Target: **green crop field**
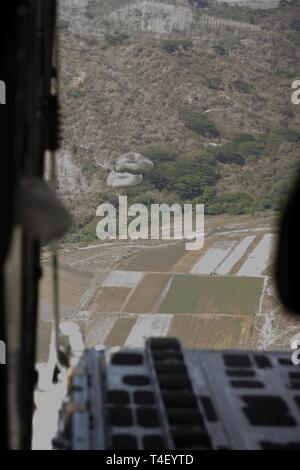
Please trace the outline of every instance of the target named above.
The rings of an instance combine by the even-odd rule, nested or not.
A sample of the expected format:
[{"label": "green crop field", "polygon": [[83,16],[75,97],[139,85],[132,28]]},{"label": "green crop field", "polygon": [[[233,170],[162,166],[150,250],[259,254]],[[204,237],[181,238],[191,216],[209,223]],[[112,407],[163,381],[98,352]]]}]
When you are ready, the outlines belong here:
[{"label": "green crop field", "polygon": [[170,288],[166,296],[159,309],[159,313],[194,313],[217,314],[228,314],[235,315],[246,314],[250,315],[255,313],[259,307],[259,302],[263,286],[264,279],[256,277],[205,277],[189,275],[175,275]]}]

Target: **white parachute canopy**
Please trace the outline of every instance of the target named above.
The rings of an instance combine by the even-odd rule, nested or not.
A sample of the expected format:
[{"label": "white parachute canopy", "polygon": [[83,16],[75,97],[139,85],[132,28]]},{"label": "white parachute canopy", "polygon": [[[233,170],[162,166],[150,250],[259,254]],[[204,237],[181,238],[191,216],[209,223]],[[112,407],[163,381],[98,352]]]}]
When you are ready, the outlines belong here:
[{"label": "white parachute canopy", "polygon": [[135,174],[144,174],[150,172],[154,166],[151,160],[138,153],[133,152],[129,152],[124,154],[119,157],[116,163],[115,168],[116,172],[129,172]]},{"label": "white parachute canopy", "polygon": [[124,172],[122,173],[117,172],[113,170],[109,174],[107,178],[107,183],[106,181],[107,186],[115,188],[119,188],[124,187],[133,186],[141,184],[143,180],[143,176],[140,174],[132,174]]}]

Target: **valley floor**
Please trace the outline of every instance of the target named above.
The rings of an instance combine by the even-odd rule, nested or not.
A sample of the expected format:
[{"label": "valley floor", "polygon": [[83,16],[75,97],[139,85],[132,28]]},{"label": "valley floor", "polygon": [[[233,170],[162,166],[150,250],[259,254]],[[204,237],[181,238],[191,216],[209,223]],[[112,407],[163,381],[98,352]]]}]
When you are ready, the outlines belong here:
[{"label": "valley floor", "polygon": [[[142,346],[149,336],[177,336],[187,348],[238,349],[250,348],[260,350],[289,349],[290,340],[300,329],[298,321],[287,314],[277,300],[272,275],[273,258],[276,245],[276,230],[274,218],[264,218],[219,216],[206,218],[206,231],[204,247],[199,251],[186,251],[183,242],[112,242],[82,247],[70,246],[60,252],[60,291],[62,319],[76,322],[80,327],[87,346],[105,346],[109,347],[126,346]],[[52,322],[52,306],[50,254],[45,251],[43,260],[44,272],[41,288],[39,350],[39,362],[47,362]]]}]

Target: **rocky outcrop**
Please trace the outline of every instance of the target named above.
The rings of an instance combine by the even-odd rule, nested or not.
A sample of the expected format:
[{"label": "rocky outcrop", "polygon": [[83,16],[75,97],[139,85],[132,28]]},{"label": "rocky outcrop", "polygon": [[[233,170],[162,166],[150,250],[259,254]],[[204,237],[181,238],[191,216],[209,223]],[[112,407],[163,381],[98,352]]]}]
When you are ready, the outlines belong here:
[{"label": "rocky outcrop", "polygon": [[85,178],[83,174],[81,165],[76,163],[70,151],[66,150],[62,150],[58,155],[57,162],[58,186],[60,193],[72,193],[72,194],[81,192],[86,191],[87,187],[87,183]]},{"label": "rocky outcrop", "polygon": [[257,9],[268,9],[277,7],[279,4],[279,0],[225,0],[216,0],[220,3],[226,3],[230,5],[233,5],[246,6],[250,8]]},{"label": "rocky outcrop", "polygon": [[[127,31],[131,34],[135,32],[151,33],[157,35],[164,35],[181,32],[193,31],[193,34],[201,33],[205,26],[213,27],[228,26],[258,30],[247,22],[237,22],[205,15],[206,8],[196,8],[194,0],[103,0],[99,1],[93,0],[61,0],[60,15],[60,24],[77,34],[94,38],[104,37],[107,31],[122,30]],[[280,0],[229,0],[225,2],[216,0],[220,3],[266,9],[278,6]]]}]

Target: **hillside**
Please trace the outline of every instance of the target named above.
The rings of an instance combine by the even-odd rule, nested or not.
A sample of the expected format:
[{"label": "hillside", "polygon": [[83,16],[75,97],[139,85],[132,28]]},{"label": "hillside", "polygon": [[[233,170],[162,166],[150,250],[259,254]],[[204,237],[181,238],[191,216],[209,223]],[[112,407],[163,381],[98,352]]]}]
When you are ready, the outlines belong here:
[{"label": "hillside", "polygon": [[209,214],[229,213],[237,214],[276,209],[280,207],[296,169],[300,143],[299,108],[291,103],[291,82],[300,75],[299,66],[300,6],[297,0],[279,8],[264,10],[228,5],[214,1],[170,0],[164,1],[104,0],[63,0],[61,7],[59,26],[60,31],[62,112],[64,127],[62,149],[59,156],[59,175],[60,191],[75,217],[76,236],[74,240],[89,239],[96,208],[103,200],[115,200],[120,191],[106,187],[106,180],[118,157],[127,152],[138,152],[154,161],[154,170],[146,176],[141,185],[125,190],[132,200],[145,203],[188,201],[205,203]]}]

